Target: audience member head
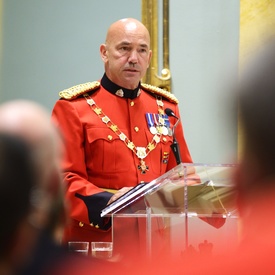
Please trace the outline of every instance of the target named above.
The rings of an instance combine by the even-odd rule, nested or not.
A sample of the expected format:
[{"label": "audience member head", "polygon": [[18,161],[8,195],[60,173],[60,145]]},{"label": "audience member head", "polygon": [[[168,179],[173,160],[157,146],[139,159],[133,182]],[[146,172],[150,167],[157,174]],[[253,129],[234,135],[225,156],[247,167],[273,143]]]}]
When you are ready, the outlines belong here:
[{"label": "audience member head", "polygon": [[[53,124],[52,125],[50,114],[40,105],[34,102],[25,100],[15,100],[4,103],[0,105],[0,134],[3,135],[0,146],[1,154],[0,159],[6,161],[0,164],[1,174],[1,184],[4,184],[1,190],[1,196],[6,199],[5,208],[1,207],[1,211],[6,210],[9,217],[5,222],[5,226],[9,229],[9,234],[6,235],[6,240],[10,246],[10,254],[6,256],[13,265],[20,265],[32,250],[42,232],[47,232],[51,234],[53,239],[62,237],[57,234],[61,233],[63,224],[65,217],[65,206],[63,202],[63,191],[61,181],[60,163],[62,155],[62,145],[60,136]],[[3,237],[1,234],[1,245],[5,233],[3,230]],[[10,139],[4,139],[5,135],[10,137]]]}]

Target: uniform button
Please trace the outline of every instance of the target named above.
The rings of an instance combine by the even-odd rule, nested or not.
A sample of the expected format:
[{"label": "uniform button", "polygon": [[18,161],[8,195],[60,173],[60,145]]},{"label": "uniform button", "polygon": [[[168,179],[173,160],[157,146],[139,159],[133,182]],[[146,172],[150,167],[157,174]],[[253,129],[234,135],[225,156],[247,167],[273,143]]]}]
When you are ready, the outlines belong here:
[{"label": "uniform button", "polygon": [[131,107],[135,105],[133,104],[135,104],[132,100],[130,104]]},{"label": "uniform button", "polygon": [[133,129],[137,132],[140,130],[138,129],[140,128],[136,127]]},{"label": "uniform button", "polygon": [[108,135],[108,140],[112,140],[113,137],[110,135]]},{"label": "uniform button", "polygon": [[94,226],[92,222],[90,225],[92,228]]},{"label": "uniform button", "polygon": [[167,140],[164,136],[163,141],[166,142],[167,142]]},{"label": "uniform button", "polygon": [[98,229],[99,227],[98,223],[95,227]]},{"label": "uniform button", "polygon": [[79,222],[79,227],[83,227],[84,225],[84,223],[83,222]]}]

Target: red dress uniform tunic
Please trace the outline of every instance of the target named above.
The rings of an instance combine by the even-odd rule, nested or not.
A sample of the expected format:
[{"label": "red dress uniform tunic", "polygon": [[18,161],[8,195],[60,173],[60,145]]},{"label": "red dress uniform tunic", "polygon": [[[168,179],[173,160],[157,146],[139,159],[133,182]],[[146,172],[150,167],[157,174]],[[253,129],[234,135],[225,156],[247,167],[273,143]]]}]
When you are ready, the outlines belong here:
[{"label": "red dress uniform tunic", "polygon": [[[75,240],[100,241],[110,240],[111,236],[110,224],[106,219],[100,217],[100,212],[106,206],[108,201],[113,194],[103,189],[113,189],[117,190],[125,186],[132,187],[143,181],[148,182],[156,178],[177,165],[176,161],[170,146],[173,140],[172,135],[158,135],[160,138],[154,149],[144,158],[146,171],[140,170],[140,160],[134,152],[137,147],[147,147],[155,136],[150,132],[146,114],[158,114],[160,109],[171,108],[176,116],[180,117],[176,98],[170,93],[156,87],[148,85],[141,85],[134,91],[122,89],[113,83],[104,75],[100,82],[82,84],[60,92],[61,99],[56,102],[52,115],[54,120],[60,128],[65,142],[66,156],[63,165],[65,175],[66,189],[66,196],[70,205],[70,217],[72,221],[65,230],[64,241]],[[175,135],[179,144],[182,162],[192,162],[191,157],[184,138],[182,124],[176,126]],[[121,132],[126,136],[128,140],[136,146],[132,151],[117,133]],[[102,115],[95,113],[99,108],[112,122],[103,122]],[[115,132],[108,126],[116,125],[120,132]],[[169,121],[172,128],[176,120],[173,116]],[[157,105],[157,100],[163,103],[162,107]],[[92,98],[92,105],[87,104]],[[84,94],[88,95],[85,99]]]}]

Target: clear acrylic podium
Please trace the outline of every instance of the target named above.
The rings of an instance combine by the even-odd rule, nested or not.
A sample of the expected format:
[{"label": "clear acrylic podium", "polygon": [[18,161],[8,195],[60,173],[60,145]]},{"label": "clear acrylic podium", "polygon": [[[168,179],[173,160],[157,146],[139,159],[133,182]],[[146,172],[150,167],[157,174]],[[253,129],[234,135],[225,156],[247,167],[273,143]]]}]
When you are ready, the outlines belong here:
[{"label": "clear acrylic podium", "polygon": [[103,210],[102,216],[111,216],[114,253],[122,254],[124,258],[130,257],[144,257],[148,258],[157,257],[159,253],[164,253],[175,260],[187,258],[190,253],[196,253],[200,256],[208,256],[221,254],[236,246],[238,242],[238,214],[236,208],[234,187],[231,182],[231,174],[235,166],[230,164],[217,164],[213,165],[203,164],[191,164],[181,163],[173,169],[151,182],[141,185],[114,204]]}]

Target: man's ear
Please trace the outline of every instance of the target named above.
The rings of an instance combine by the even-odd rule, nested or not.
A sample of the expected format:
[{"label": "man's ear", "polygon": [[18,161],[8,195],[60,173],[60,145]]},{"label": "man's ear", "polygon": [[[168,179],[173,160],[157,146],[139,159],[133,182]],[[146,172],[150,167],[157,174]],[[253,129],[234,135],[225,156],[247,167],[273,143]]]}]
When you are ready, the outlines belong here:
[{"label": "man's ear", "polygon": [[106,44],[101,44],[100,47],[100,53],[101,57],[105,64],[108,60],[108,56],[107,53]]},{"label": "man's ear", "polygon": [[148,63],[147,68],[149,68],[152,56],[152,50],[149,51]]}]

